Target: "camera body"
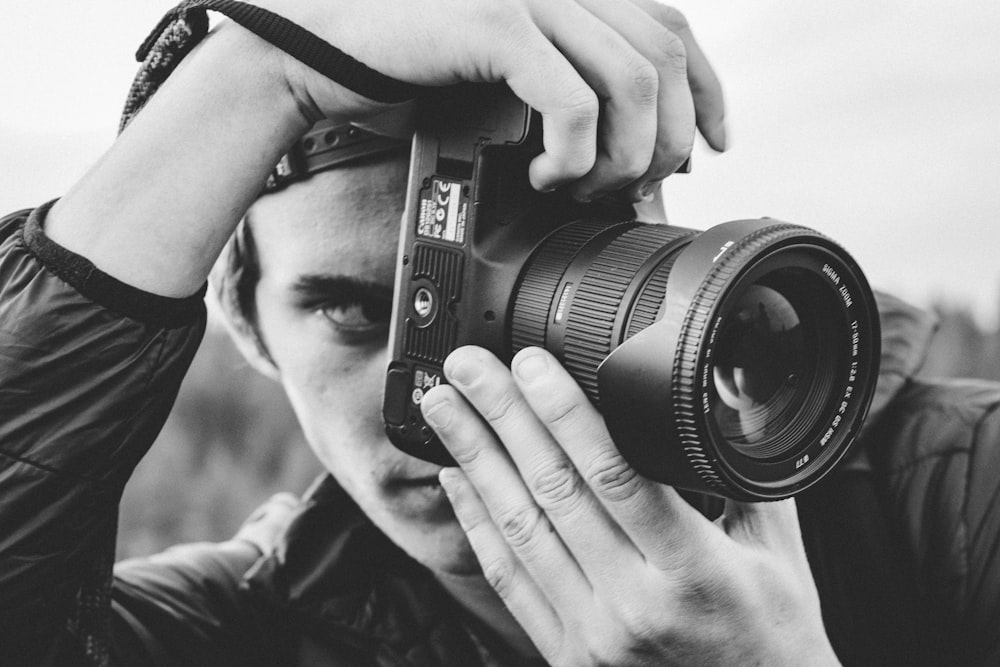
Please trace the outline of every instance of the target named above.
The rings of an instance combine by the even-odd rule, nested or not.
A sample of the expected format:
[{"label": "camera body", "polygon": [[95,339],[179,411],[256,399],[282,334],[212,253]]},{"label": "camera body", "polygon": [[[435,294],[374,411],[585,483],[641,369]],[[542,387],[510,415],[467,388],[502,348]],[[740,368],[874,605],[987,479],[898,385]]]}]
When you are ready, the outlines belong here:
[{"label": "camera body", "polygon": [[814,230],[765,218],[724,223],[703,231],[636,221],[633,206],[604,202],[581,205],[559,191],[539,194],[528,182],[528,163],[542,150],[540,118],[503,85],[479,84],[446,89],[421,107],[412,151],[406,208],[401,228],[383,410],[386,431],[395,446],[419,458],[443,465],[455,464],[419,412],[423,394],[443,381],[443,361],[453,349],[469,343],[486,348],[507,364],[520,348],[538,344],[554,354],[598,407],[622,456],[644,476],[682,488],[745,500],[780,499],[802,491],[830,471],[846,453],[867,414],[877,375],[880,333],[874,299],[860,269],[842,248]]},{"label": "camera body", "polygon": [[[424,392],[444,381],[442,367],[448,352],[462,345],[475,344],[488,349],[506,363],[510,363],[509,318],[520,269],[529,253],[553,230],[588,213],[587,208],[562,194],[536,192],[528,181],[528,164],[541,150],[540,118],[502,85],[467,85],[445,90],[422,106],[412,151],[406,208],[401,226],[384,408],[385,427],[394,445],[415,456],[446,466],[454,463],[422,418],[419,407]],[[632,206],[594,205],[603,214],[635,215]]]}]

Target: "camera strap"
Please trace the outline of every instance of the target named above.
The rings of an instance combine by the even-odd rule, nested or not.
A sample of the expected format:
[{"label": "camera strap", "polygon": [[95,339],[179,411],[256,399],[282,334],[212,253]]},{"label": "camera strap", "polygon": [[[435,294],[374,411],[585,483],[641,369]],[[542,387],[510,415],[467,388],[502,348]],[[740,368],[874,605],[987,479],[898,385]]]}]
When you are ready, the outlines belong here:
[{"label": "camera strap", "polygon": [[207,34],[209,25],[207,14],[209,10],[219,12],[284,52],[323,75],[360,95],[378,102],[397,103],[416,97],[422,88],[387,76],[367,66],[311,32],[289,20],[268,10],[238,0],[186,0],[167,12],[136,52],[136,59],[142,63],[130,89],[119,127],[120,132],[167,78],[176,66]]}]

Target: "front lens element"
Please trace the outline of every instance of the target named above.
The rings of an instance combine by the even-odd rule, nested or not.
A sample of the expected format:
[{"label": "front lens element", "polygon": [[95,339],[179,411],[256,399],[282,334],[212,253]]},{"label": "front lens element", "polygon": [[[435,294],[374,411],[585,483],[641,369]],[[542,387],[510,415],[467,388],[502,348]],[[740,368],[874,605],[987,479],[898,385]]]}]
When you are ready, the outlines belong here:
[{"label": "front lens element", "polygon": [[713,377],[717,401],[714,411],[722,436],[744,454],[753,458],[781,455],[783,451],[771,451],[767,444],[795,418],[809,385],[802,381],[812,375],[812,355],[807,355],[801,320],[791,302],[775,289],[759,284],[753,284],[741,295],[724,321],[717,345]]}]

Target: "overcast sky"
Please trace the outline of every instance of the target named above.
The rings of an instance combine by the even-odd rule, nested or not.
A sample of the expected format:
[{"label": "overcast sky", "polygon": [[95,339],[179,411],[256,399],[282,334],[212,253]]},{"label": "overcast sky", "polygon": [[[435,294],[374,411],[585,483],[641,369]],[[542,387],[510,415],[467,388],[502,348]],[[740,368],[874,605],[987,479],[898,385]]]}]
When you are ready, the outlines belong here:
[{"label": "overcast sky", "polygon": [[[800,0],[675,2],[688,15],[702,44],[723,80],[729,109],[731,151],[718,157],[699,147],[691,174],[668,180],[668,209],[672,223],[701,228],[733,218],[770,216],[815,227],[844,244],[862,264],[873,283],[924,305],[936,297],[973,307],[983,325],[994,326],[1000,302],[1000,20],[998,0],[913,0],[806,2]],[[0,207],[4,212],[35,205],[62,193],[113,139],[119,110],[134,69],[134,49],[171,3],[157,0],[106,0],[95,3],[2,0],[5,18],[0,24],[0,150]]]}]

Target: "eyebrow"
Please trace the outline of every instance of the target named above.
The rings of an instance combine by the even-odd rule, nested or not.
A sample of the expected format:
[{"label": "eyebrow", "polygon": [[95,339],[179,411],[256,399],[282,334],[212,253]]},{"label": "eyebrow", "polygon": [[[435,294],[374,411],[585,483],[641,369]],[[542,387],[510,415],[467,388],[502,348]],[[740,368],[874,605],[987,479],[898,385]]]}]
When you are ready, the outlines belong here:
[{"label": "eyebrow", "polygon": [[292,286],[291,290],[300,300],[304,302],[335,297],[342,299],[353,299],[370,298],[391,300],[393,292],[392,286],[343,275],[315,274],[306,274],[299,277]]}]

